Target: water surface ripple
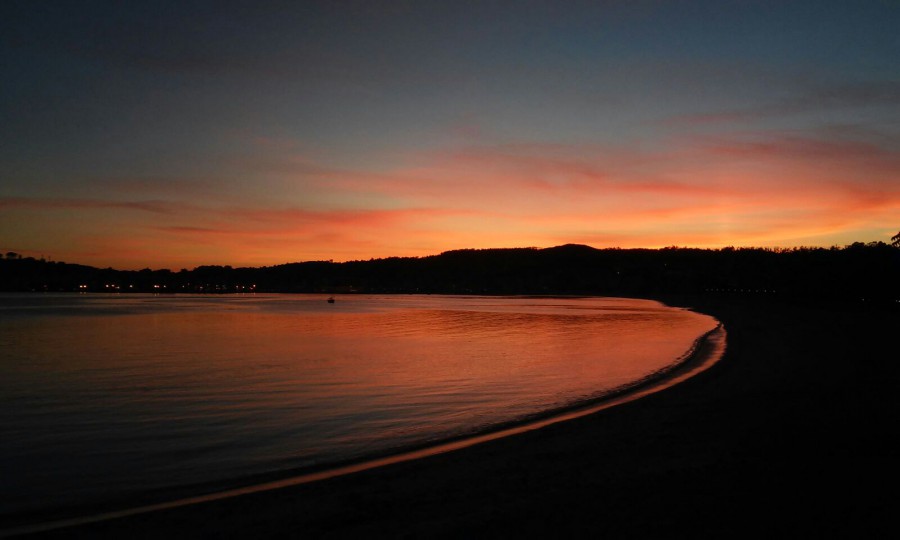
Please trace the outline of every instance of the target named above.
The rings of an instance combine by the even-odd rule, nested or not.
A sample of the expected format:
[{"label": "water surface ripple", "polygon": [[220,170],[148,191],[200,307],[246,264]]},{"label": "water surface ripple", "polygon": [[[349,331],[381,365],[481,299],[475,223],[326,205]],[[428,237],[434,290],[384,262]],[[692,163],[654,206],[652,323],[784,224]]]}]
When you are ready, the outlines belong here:
[{"label": "water surface ripple", "polygon": [[0,295],[0,439],[0,506],[3,517],[112,500],[328,464],[460,436],[601,396],[681,360],[698,337],[717,326],[711,317],[645,300],[606,298],[557,298],[346,295],[331,305],[318,295],[226,295],[220,296],[74,295]]}]

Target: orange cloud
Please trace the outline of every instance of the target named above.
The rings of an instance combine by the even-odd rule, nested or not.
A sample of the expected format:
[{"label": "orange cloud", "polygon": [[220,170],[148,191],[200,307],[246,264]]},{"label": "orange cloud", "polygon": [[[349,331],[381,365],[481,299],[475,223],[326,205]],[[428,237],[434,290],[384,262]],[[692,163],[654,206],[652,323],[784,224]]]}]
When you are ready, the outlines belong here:
[{"label": "orange cloud", "polygon": [[[59,259],[98,265],[190,267],[202,264],[263,265],[311,259],[351,260],[398,255],[427,255],[458,248],[545,246],[576,241],[602,247],[628,247],[831,244],[844,239],[871,241],[900,215],[900,156],[881,140],[747,132],[728,136],[689,137],[647,147],[549,144],[483,145],[423,153],[387,170],[348,170],[293,155],[291,145],[272,145],[277,152],[264,158],[235,158],[233,174],[248,180],[237,186],[223,181],[214,198],[197,198],[194,183],[128,184],[107,194],[111,200],[66,198],[0,198],[0,230],[18,232],[15,244],[0,234],[0,247],[23,252],[39,249]],[[147,188],[153,200],[127,198]]]}]

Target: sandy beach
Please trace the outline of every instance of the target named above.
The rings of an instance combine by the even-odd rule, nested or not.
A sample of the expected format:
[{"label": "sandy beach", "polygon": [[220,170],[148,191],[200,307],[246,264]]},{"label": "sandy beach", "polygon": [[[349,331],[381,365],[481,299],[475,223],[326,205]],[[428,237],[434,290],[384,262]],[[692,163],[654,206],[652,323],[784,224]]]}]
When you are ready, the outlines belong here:
[{"label": "sandy beach", "polygon": [[870,536],[890,532],[898,498],[890,481],[896,470],[897,447],[885,441],[896,421],[898,378],[895,337],[900,317],[898,310],[870,309],[859,306],[810,306],[751,297],[719,296],[661,299],[672,305],[688,306],[718,318],[729,332],[726,354],[718,364],[683,383],[632,402],[586,416],[460,450],[303,485],[42,533],[30,537],[157,538],[176,535],[196,538],[295,537],[309,538],[574,536],[581,537],[706,537],[753,533],[773,535]]}]

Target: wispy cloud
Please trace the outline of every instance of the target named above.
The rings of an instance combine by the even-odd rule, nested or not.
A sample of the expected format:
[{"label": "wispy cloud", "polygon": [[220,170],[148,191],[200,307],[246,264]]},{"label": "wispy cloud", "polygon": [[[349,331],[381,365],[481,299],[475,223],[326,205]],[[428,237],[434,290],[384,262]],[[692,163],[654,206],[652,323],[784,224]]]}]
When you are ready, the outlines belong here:
[{"label": "wispy cloud", "polygon": [[114,209],[135,210],[157,214],[175,214],[183,205],[165,201],[110,201],[94,199],[20,197],[0,197],[0,208],[60,209]]},{"label": "wispy cloud", "polygon": [[[295,195],[283,190],[277,200],[254,197],[252,192],[237,192],[190,203],[180,202],[179,189],[193,189],[177,181],[164,185],[167,200],[0,197],[0,208],[56,215],[44,227],[65,227],[74,251],[87,254],[89,245],[101,245],[124,258],[152,257],[175,267],[208,264],[257,265],[316,259],[344,260],[397,255],[426,255],[463,247],[545,246],[578,241],[601,247],[659,247],[667,245],[791,245],[854,231],[871,231],[900,216],[900,162],[897,152],[880,140],[848,136],[847,132],[814,135],[769,131],[686,137],[640,148],[597,145],[528,144],[478,145],[424,152],[392,168],[376,171],[341,169],[305,156],[297,159],[291,146],[273,152],[280,182],[303,186]],[[239,173],[253,179],[261,171],[271,171],[271,161],[248,159]],[[305,188],[330,201],[326,206],[304,196]],[[140,193],[144,187],[138,180],[119,194]]]},{"label": "wispy cloud", "polygon": [[894,153],[870,142],[848,140],[821,139],[791,135],[770,135],[760,139],[721,138],[709,142],[708,147],[713,154],[718,154],[727,158],[732,157],[746,159],[762,159],[781,158],[837,162],[858,162],[862,160],[877,160],[889,162],[899,159]]},{"label": "wispy cloud", "polygon": [[900,82],[892,81],[875,81],[849,84],[829,85],[821,84],[802,88],[792,96],[747,107],[676,116],[668,119],[666,123],[674,125],[694,125],[734,123],[811,113],[829,113],[843,110],[874,107],[886,107],[895,108],[900,106]]}]

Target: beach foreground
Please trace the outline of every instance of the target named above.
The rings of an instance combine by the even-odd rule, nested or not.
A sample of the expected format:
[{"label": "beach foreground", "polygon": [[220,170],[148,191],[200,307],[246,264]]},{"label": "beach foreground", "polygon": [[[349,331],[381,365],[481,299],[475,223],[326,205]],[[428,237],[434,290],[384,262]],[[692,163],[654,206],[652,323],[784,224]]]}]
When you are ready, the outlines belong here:
[{"label": "beach foreground", "polygon": [[860,306],[806,306],[745,297],[721,296],[661,299],[672,305],[689,306],[718,318],[728,331],[728,348],[722,360],[707,371],[672,388],[605,411],[457,451],[293,487],[41,533],[33,537],[63,538],[80,537],[303,537],[320,538],[365,537],[654,536],[720,536],[749,533],[854,536],[888,533],[899,501],[891,482],[896,469],[897,446],[887,441],[894,426],[900,370],[897,365],[895,337],[900,317],[897,310],[865,309]]}]

